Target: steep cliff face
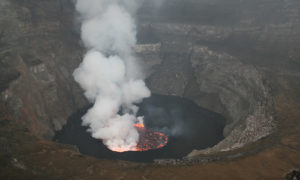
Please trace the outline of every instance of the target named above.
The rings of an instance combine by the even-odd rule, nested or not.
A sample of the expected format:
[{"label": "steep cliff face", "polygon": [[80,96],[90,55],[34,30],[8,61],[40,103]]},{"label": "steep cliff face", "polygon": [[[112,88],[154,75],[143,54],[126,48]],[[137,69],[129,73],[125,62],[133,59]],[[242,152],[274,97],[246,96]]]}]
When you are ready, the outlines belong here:
[{"label": "steep cliff face", "polygon": [[[190,0],[186,1],[163,0],[161,6],[154,8],[152,3],[145,2],[138,13],[138,45],[134,48],[145,70],[147,84],[154,93],[182,96],[191,99],[201,106],[220,113],[226,117],[228,122],[224,132],[226,139],[214,148],[204,152],[226,150],[252,142],[271,133],[276,125],[274,121],[272,103],[273,96],[272,91],[278,85],[276,78],[272,77],[272,72],[281,72],[292,79],[299,77],[300,57],[299,51],[300,43],[300,4],[297,0],[275,1],[270,2],[266,0],[245,1],[235,0],[226,1],[220,0]],[[72,73],[81,61],[83,50],[80,43],[78,29],[72,2],[68,0],[57,0],[51,1],[39,0],[33,1],[1,0],[0,6],[0,80],[1,106],[8,110],[16,122],[23,124],[36,134],[45,138],[51,138],[55,130],[60,130],[70,114],[87,103],[80,88],[73,80]]]},{"label": "steep cliff face", "polygon": [[0,62],[0,67],[1,101],[9,110],[16,121],[26,126],[38,135],[46,138],[50,138],[54,135],[54,130],[59,130],[66,121],[66,118],[76,109],[86,103],[81,91],[77,84],[72,79],[72,72],[81,61],[82,49],[79,45],[78,36],[75,31],[74,21],[74,13],[72,3],[67,1],[17,1],[3,0],[0,4]]},{"label": "steep cliff face", "polygon": [[[193,100],[202,106],[224,115],[228,120],[224,132],[226,139],[213,148],[199,153],[203,153],[233,149],[257,140],[270,134],[277,127],[274,119],[273,98],[272,90],[277,88],[276,78],[272,77],[272,73],[277,71],[290,72],[299,72],[299,50],[295,47],[299,47],[300,4],[296,1],[270,1],[258,1],[190,1],[186,2],[176,1],[166,1],[159,11],[153,11],[141,14],[140,19],[139,34],[141,46],[144,52],[138,51],[143,60],[150,66],[149,76],[147,82],[153,92],[186,97]],[[156,64],[149,64],[150,60],[155,59]],[[198,154],[196,150],[191,156]],[[295,75],[299,73],[289,73]]]}]

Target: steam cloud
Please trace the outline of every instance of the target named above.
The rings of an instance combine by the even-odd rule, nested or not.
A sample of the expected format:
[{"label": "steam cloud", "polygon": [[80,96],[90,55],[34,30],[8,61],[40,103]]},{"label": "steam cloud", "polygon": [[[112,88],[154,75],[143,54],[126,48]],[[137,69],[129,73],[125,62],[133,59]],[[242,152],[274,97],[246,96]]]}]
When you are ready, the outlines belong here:
[{"label": "steam cloud", "polygon": [[105,145],[112,150],[123,151],[135,150],[137,144],[139,139],[139,135],[134,125],[139,121],[142,121],[142,117],[135,117],[139,108],[133,104],[141,102],[142,99],[150,96],[151,94],[144,81],[139,77],[140,73],[134,56],[132,50],[136,43],[136,27],[132,16],[139,5],[136,0],[77,0],[76,4],[76,8],[81,16],[82,23],[81,30],[81,37],[84,44],[88,51],[85,55],[83,61],[73,74],[75,79],[85,91],[85,96],[95,105],[82,117],[83,125],[89,126],[89,130],[94,138],[102,139]]}]

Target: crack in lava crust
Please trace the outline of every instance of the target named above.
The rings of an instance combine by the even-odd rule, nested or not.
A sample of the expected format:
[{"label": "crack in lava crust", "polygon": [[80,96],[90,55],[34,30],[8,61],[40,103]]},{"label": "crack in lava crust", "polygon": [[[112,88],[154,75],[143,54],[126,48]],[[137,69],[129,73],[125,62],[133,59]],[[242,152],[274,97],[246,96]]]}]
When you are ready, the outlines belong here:
[{"label": "crack in lava crust", "polygon": [[168,136],[160,132],[154,131],[145,127],[144,124],[135,124],[135,128],[136,128],[139,134],[139,140],[137,146],[133,149],[127,150],[129,149],[121,149],[123,148],[117,149],[113,149],[111,150],[117,152],[136,151],[145,151],[157,149],[164,147],[167,144],[168,140]]}]

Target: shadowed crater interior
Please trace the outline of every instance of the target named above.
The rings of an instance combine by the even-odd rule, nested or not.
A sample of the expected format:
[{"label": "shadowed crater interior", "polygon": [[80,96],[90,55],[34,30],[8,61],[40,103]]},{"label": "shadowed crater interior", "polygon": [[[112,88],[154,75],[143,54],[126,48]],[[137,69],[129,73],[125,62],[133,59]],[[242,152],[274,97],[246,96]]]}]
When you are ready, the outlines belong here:
[{"label": "shadowed crater interior", "polygon": [[66,124],[61,131],[57,132],[54,138],[55,141],[65,144],[71,144],[77,146],[80,152],[80,153],[100,158],[115,159],[143,162],[151,162],[155,159],[172,158],[182,158],[195,149],[202,149],[210,147],[220,142],[223,138],[223,129],[225,125],[225,119],[219,114],[200,107],[193,102],[189,100],[179,97],[153,94],[150,98],[145,99],[142,103],[138,105],[140,107],[138,115],[143,115],[146,128],[161,132],[167,135],[169,139],[167,145],[162,148],[153,150],[138,152],[139,151],[121,153],[111,151],[103,144],[101,140],[92,138],[90,134],[87,131],[87,127],[81,126],[81,118],[91,106],[82,108],[70,116]]}]

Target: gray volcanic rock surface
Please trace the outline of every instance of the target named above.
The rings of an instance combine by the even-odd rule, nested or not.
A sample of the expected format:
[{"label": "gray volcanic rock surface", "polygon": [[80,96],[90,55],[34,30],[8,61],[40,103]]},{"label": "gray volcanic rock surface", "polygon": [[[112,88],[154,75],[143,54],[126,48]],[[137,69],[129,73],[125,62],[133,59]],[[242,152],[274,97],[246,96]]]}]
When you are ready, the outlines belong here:
[{"label": "gray volcanic rock surface", "polygon": [[[272,90],[276,86],[272,77],[272,72],[285,69],[285,71],[296,71],[299,77],[299,47],[300,4],[296,1],[248,1],[184,1],[165,1],[165,5],[158,11],[142,14],[140,19],[139,34],[141,46],[146,47],[143,43],[148,43],[148,54],[146,48],[138,53],[147,64],[153,58],[158,64],[150,65],[151,73],[147,80],[152,92],[186,97],[193,100],[201,106],[222,114],[227,118],[227,125],[224,130],[225,140],[217,145],[212,149],[201,151],[204,153],[237,148],[266,136],[276,129],[276,124],[274,117]],[[190,155],[197,155],[197,150]],[[160,42],[160,49],[157,47]],[[156,53],[152,51],[156,48]]]},{"label": "gray volcanic rock surface", "polygon": [[[284,1],[276,0],[271,2],[266,0],[245,1],[231,0],[227,1],[217,0],[212,1],[204,0],[164,0],[160,7],[154,8],[152,4],[147,2],[143,5],[138,13],[138,44],[135,50],[145,71],[147,84],[154,93],[180,96],[188,98],[205,108],[218,112],[227,118],[227,125],[224,132],[226,139],[212,149],[204,151],[204,153],[240,147],[270,134],[276,127],[273,113],[272,100],[272,90],[277,88],[278,84],[276,79],[272,76],[272,72],[280,72],[289,79],[298,79],[300,75],[300,2],[296,0],[288,0]],[[56,0],[52,1],[38,0],[1,0],[0,8],[0,104],[9,110],[15,121],[23,124],[36,134],[48,139],[65,124],[68,116],[77,109],[87,104],[81,89],[73,80],[72,73],[81,61],[83,53],[73,6],[70,0]],[[198,155],[198,151],[190,155]],[[25,118],[26,122],[20,120]]]},{"label": "gray volcanic rock surface", "polygon": [[[66,119],[73,111],[86,103],[81,90],[77,84],[73,81],[72,73],[81,61],[82,53],[82,49],[78,44],[78,35],[75,31],[74,21],[74,10],[71,2],[65,1],[18,1],[4,0],[0,2],[0,46],[1,100],[8,108],[16,121],[22,123],[38,135],[47,138],[51,138],[54,134],[54,130],[59,130],[66,121]],[[21,118],[26,120],[26,122],[20,122]]]}]

